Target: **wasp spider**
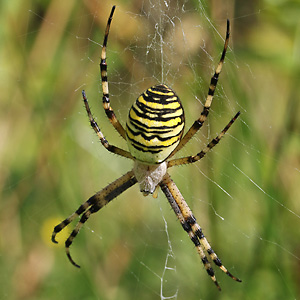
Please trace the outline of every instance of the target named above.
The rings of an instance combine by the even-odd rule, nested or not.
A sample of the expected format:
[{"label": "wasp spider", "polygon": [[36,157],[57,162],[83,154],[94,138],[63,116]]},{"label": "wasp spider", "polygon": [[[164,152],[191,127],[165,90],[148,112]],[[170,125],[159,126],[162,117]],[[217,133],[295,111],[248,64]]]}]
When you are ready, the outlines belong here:
[{"label": "wasp spider", "polygon": [[227,23],[226,39],[220,61],[211,80],[207,98],[200,116],[183,137],[183,133],[185,121],[183,108],[179,99],[173,90],[164,84],[159,84],[148,89],[141,95],[137,99],[130,109],[125,130],[118,120],[110,104],[107,76],[106,49],[110,26],[114,12],[116,6],[113,6],[106,27],[100,63],[103,94],[103,106],[108,118],[121,137],[127,141],[129,152],[112,145],[107,141],[93,117],[84,90],[82,94],[84,103],[92,127],[98,136],[102,144],[108,151],[133,160],[134,164],[133,169],[104,188],[91,197],[84,203],[71,215],[55,227],[52,236],[52,241],[56,243],[55,237],[59,232],[77,217],[82,215],[79,221],[65,243],[66,254],[73,265],[78,266],[71,257],[69,248],[81,228],[91,215],[96,212],[126,190],[138,182],[144,196],[151,194],[156,197],[159,186],[168,200],[183,228],[188,234],[199,254],[202,262],[208,274],[219,289],[220,287],[207,256],[224,272],[236,281],[241,281],[227,270],[211,247],[197,221],[182,195],[166,170],[174,166],[193,163],[201,159],[218,143],[240,114],[239,112],[234,116],[217,137],[212,140],[205,148],[195,155],[176,159],[170,158],[183,147],[202,126],[207,118],[211,105],[218,80],[223,64],[229,40],[229,19]]}]

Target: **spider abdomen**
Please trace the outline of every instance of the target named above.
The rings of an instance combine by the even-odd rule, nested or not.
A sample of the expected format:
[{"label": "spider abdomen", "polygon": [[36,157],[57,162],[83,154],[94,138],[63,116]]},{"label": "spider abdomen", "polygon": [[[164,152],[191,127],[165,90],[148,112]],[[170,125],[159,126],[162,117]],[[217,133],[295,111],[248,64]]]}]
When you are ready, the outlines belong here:
[{"label": "spider abdomen", "polygon": [[178,144],[182,136],[184,127],[184,111],[179,98],[172,89],[165,85],[157,85],[148,89],[141,95],[137,99],[130,109],[126,125],[126,133],[128,146],[130,152],[137,160],[151,164],[155,164],[163,162],[172,152]]}]

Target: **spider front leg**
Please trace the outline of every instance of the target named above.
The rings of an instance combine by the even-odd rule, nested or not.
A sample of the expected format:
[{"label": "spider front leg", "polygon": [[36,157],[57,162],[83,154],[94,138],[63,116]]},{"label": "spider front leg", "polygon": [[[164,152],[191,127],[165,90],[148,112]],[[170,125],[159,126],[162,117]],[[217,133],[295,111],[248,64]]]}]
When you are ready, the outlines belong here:
[{"label": "spider front leg", "polygon": [[74,239],[77,235],[84,224],[89,218],[92,214],[98,211],[112,200],[129,188],[134,185],[137,181],[134,175],[133,171],[129,171],[124,175],[119,178],[107,186],[91,197],[84,203],[71,215],[59,224],[55,226],[52,235],[52,242],[57,243],[55,238],[57,233],[58,233],[74,220],[78,216],[83,215],[68,238],[65,242],[65,248],[67,256],[72,264],[77,267],[81,267],[75,263],[70,254],[70,250],[69,249]]},{"label": "spider front leg", "polygon": [[174,150],[171,154],[170,157],[172,156],[185,146],[189,141],[198,131],[206,120],[211,106],[219,78],[224,62],[228,46],[230,34],[230,22],[231,21],[227,20],[227,24],[226,35],[224,46],[220,60],[214,74],[211,79],[210,83],[207,97],[202,111],[199,119],[197,119],[188,131],[181,140],[178,146]]},{"label": "spider front leg", "polygon": [[175,184],[170,177],[167,172],[160,184],[162,190],[166,196],[170,204],[181,224],[183,228],[188,234],[190,238],[194,244],[200,256],[202,262],[208,274],[211,278],[219,290],[221,289],[217,281],[213,270],[205,254],[204,250],[207,252],[213,262],[224,272],[230,277],[236,281],[241,282],[241,280],[234,276],[227,270],[211,247],[204,235],[201,228],[194,217],[192,212],[185,201],[179,190]]},{"label": "spider front leg", "polygon": [[115,10],[115,6],[113,6],[109,17],[108,20],[105,32],[101,57],[100,67],[102,84],[103,96],[103,105],[105,112],[111,123],[121,136],[126,140],[126,134],[124,129],[120,122],[118,120],[113,110],[110,105],[109,93],[108,84],[107,72],[106,53],[107,44],[110,27],[113,15]]},{"label": "spider front leg", "polygon": [[211,149],[217,145],[232,125],[241,113],[239,111],[230,121],[221,132],[219,135],[209,142],[205,148],[198,153],[198,154],[186,157],[175,159],[168,161],[168,168],[174,166],[175,166],[192,163],[196,162],[204,157]]},{"label": "spider front leg", "polygon": [[95,132],[98,136],[101,143],[107,150],[111,152],[126,158],[134,159],[132,155],[127,151],[117,147],[109,144],[109,143],[104,136],[99,127],[97,123],[93,117],[89,106],[85,91],[83,89],[82,94],[82,95],[85,106],[90,122],[91,125]]}]

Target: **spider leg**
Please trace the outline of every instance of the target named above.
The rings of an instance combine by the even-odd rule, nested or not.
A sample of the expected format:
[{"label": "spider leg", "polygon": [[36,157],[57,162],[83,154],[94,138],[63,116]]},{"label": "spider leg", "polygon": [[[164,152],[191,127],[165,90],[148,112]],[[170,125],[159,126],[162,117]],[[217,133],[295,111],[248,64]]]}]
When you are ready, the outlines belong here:
[{"label": "spider leg", "polygon": [[183,228],[189,235],[190,238],[196,247],[199,254],[202,262],[208,274],[211,278],[219,290],[221,290],[219,285],[217,281],[213,270],[204,252],[204,250],[207,252],[213,262],[224,272],[233,279],[241,283],[241,280],[231,274],[221,262],[221,261],[211,247],[204,235],[201,228],[197,222],[192,212],[185,201],[179,190],[167,172],[164,178],[160,184],[162,190],[166,196],[170,204],[173,209]]},{"label": "spider leg", "polygon": [[206,147],[197,154],[193,156],[191,156],[175,159],[168,161],[168,168],[174,166],[186,164],[193,163],[203,158],[212,148],[216,146],[229,129],[241,113],[239,111],[230,121],[221,132],[220,134],[208,143]]},{"label": "spider leg", "polygon": [[103,146],[109,151],[116,154],[127,158],[134,159],[132,155],[127,151],[115,146],[109,144],[109,143],[104,136],[99,127],[97,123],[93,117],[89,106],[85,91],[82,91],[83,100],[85,105],[86,110],[92,127],[98,136]]},{"label": "spider leg", "polygon": [[55,226],[52,235],[52,242],[57,243],[55,239],[57,233],[58,233],[77,217],[82,214],[82,216],[77,224],[66,241],[65,244],[66,253],[70,261],[74,266],[79,267],[79,265],[75,263],[70,254],[70,250],[69,249],[74,239],[85,222],[87,221],[91,214],[95,213],[112,200],[129,188],[134,185],[137,181],[134,176],[133,171],[129,171],[124,175],[119,178],[101,190],[91,197],[76,210],[76,212],[71,215],[59,224]]},{"label": "spider leg", "polygon": [[203,264],[208,274],[211,278],[219,290],[221,290],[221,289],[216,279],[216,277],[210,263],[209,262],[204,252],[203,247],[201,244],[197,235],[195,235],[190,225],[185,219],[170,190],[166,184],[162,182],[160,186],[162,190],[166,196],[172,208],[180,222],[183,228],[188,234],[191,240],[194,244],[200,257]]},{"label": "spider leg", "polygon": [[87,209],[95,203],[96,199],[95,197],[91,197],[84,203],[72,214],[64,220],[59,224],[55,226],[52,234],[52,238],[51,238],[53,243],[58,243],[55,238],[56,238],[57,233],[58,233],[74,220],[75,218],[79,216],[87,210],[85,209]]},{"label": "spider leg", "polygon": [[204,248],[207,252],[214,263],[225,273],[230,277],[236,281],[241,282],[241,280],[231,274],[227,269],[222,263],[220,259],[219,259],[217,255],[212,248],[204,235],[202,230],[198,223],[196,222],[196,218],[192,215],[191,220],[190,218],[189,223],[193,230],[193,232],[195,232]]},{"label": "spider leg", "polygon": [[126,135],[125,131],[123,127],[117,119],[117,118],[113,110],[110,105],[109,93],[108,84],[107,73],[106,52],[108,37],[111,23],[113,15],[115,10],[115,6],[113,6],[109,17],[108,20],[105,32],[101,56],[100,68],[101,72],[102,87],[103,93],[103,105],[105,112],[111,123],[121,136],[126,140]]},{"label": "spider leg", "polygon": [[176,153],[182,148],[186,145],[186,144],[198,131],[206,120],[212,103],[214,94],[218,81],[224,62],[225,57],[229,41],[230,33],[230,23],[228,19],[227,22],[227,26],[225,42],[220,60],[213,76],[211,79],[207,97],[202,111],[199,119],[197,119],[188,131],[184,136],[178,145],[174,150],[169,157],[173,156]]}]

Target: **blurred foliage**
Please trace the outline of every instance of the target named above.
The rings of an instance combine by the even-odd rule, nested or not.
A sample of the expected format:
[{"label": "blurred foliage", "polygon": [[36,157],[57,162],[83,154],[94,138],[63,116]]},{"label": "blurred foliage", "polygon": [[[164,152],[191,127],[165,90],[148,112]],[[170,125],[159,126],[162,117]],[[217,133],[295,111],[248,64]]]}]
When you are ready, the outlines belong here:
[{"label": "blurred foliage", "polygon": [[[0,85],[1,89],[0,114],[0,186],[1,198],[0,227],[1,299],[157,299],[177,294],[178,299],[294,299],[299,296],[300,266],[300,184],[300,93],[298,88],[300,80],[300,1],[268,0],[241,2],[230,0],[200,1],[120,0],[115,2],[94,0],[78,1],[17,1],[13,0],[0,3]],[[62,247],[70,230],[59,234],[59,246],[49,243],[53,226],[71,213],[92,194],[130,169],[131,162],[108,153],[101,146],[89,125],[81,99],[81,89],[85,89],[102,130],[112,144],[127,147],[110,125],[101,107],[99,60],[104,29],[112,4],[118,5],[109,39],[108,57],[111,103],[123,124],[131,102],[145,89],[163,79],[175,89],[185,108],[188,127],[198,117],[212,72],[216,65],[222,48],[227,17],[232,21],[232,38],[208,124],[180,155],[195,153],[220,131],[238,109],[242,115],[219,146],[199,164],[170,171],[211,243],[227,268],[244,281],[240,284],[232,281],[215,267],[217,277],[223,290],[220,294],[208,278],[194,248],[161,193],[157,199],[142,197],[136,185],[89,220],[71,248],[74,258],[82,267],[79,271],[69,263]],[[162,37],[164,42],[163,57],[159,46]]]}]

